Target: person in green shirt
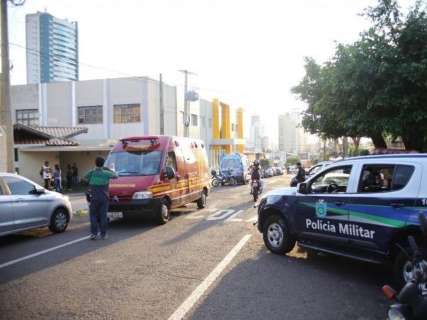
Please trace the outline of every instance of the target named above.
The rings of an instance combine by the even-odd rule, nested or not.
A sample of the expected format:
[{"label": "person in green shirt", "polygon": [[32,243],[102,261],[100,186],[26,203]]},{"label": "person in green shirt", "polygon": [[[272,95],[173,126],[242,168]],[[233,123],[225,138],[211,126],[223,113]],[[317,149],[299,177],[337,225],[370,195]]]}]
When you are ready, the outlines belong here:
[{"label": "person in green shirt", "polygon": [[85,180],[89,183],[88,200],[90,200],[89,209],[90,213],[91,235],[90,239],[95,240],[100,238],[103,239],[107,239],[107,226],[108,224],[107,217],[109,201],[108,188],[110,179],[114,179],[118,177],[116,173],[104,166],[105,160],[101,157],[97,157],[95,161],[96,167],[85,175]]}]

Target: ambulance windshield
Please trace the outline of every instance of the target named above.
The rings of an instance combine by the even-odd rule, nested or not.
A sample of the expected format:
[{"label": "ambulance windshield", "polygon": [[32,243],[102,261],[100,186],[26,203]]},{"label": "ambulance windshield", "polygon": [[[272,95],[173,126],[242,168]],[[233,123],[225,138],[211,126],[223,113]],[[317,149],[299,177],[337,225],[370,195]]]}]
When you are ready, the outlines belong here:
[{"label": "ambulance windshield", "polygon": [[124,151],[120,152],[114,152],[109,155],[106,162],[106,166],[114,170],[120,176],[144,176],[155,175],[159,173],[160,169],[161,151],[153,151],[144,153],[142,152],[129,152]]}]

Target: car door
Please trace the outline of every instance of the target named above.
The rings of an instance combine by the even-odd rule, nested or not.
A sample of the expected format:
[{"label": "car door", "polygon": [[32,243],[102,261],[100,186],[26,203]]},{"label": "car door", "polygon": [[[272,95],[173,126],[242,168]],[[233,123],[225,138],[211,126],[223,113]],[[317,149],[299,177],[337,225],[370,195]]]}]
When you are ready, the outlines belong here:
[{"label": "car door", "polygon": [[371,162],[373,163],[366,163],[361,166],[358,182],[357,193],[353,194],[349,208],[349,217],[350,225],[352,229],[349,235],[350,241],[350,245],[356,248],[386,253],[388,251],[390,242],[400,229],[406,226],[407,220],[414,213],[416,201],[415,197],[419,186],[421,182],[421,166],[415,163],[401,163],[397,162],[379,163]]},{"label": "car door", "polygon": [[38,194],[34,193],[36,185],[21,177],[17,176],[5,176],[4,180],[8,187],[13,198],[13,208],[15,215],[15,225],[16,229],[25,229],[48,224],[50,214],[48,206],[49,202],[47,194]]},{"label": "car door", "polygon": [[176,156],[176,155],[172,148],[172,150],[168,152],[167,157],[165,162],[165,166],[173,168],[175,172],[175,177],[171,178],[164,177],[169,185],[170,193],[170,197],[172,201],[172,206],[174,207],[180,205],[182,201],[181,198],[182,191],[178,186],[178,180],[180,175],[178,171]]},{"label": "car door", "polygon": [[0,176],[0,234],[11,232],[15,229],[15,216],[13,208],[13,197],[9,193],[9,191],[4,182]]},{"label": "car door", "polygon": [[326,170],[314,177],[307,183],[308,194],[298,194],[296,204],[296,221],[301,238],[327,244],[331,244],[339,246],[345,246],[348,241],[348,237],[340,232],[341,227],[348,222],[348,190],[352,169],[352,165],[343,165]]}]

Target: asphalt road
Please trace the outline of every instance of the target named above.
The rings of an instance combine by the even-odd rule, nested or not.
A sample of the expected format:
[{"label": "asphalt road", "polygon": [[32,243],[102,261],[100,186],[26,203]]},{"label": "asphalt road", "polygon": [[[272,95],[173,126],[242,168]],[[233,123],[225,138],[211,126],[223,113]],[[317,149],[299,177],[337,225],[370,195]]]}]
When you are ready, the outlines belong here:
[{"label": "asphalt road", "polygon": [[[384,319],[388,303],[382,296],[380,288],[390,277],[384,268],[337,257],[308,254],[297,248],[287,256],[271,255],[263,245],[262,238],[253,225],[253,218],[257,215],[246,186],[219,188],[210,194],[208,208],[198,212],[193,204],[174,213],[174,218],[166,225],[156,227],[149,217],[113,222],[110,226],[110,239],[91,241],[87,239],[89,228],[88,217],[77,217],[64,234],[53,235],[43,229],[0,238],[0,319],[178,319],[183,316],[189,319]],[[286,176],[266,179],[268,189],[289,184]],[[71,198],[75,207],[85,207],[83,198],[76,196]]]}]

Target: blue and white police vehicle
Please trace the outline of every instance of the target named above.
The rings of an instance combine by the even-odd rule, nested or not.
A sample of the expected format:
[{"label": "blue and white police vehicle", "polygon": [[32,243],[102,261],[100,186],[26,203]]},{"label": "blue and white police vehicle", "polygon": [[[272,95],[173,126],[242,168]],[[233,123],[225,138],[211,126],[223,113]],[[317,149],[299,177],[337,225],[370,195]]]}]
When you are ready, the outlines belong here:
[{"label": "blue and white police vehicle", "polygon": [[298,246],[311,250],[320,251],[375,263],[392,263],[396,280],[401,284],[410,279],[412,272],[411,263],[400,248],[408,248],[407,237],[412,235],[421,242],[421,233],[418,220],[420,214],[427,216],[427,154],[400,154],[356,157],[335,162],[296,187],[278,189],[266,194],[261,200],[258,209],[258,229],[263,235],[264,242],[268,249],[274,253],[282,254],[290,252],[298,241]]}]

